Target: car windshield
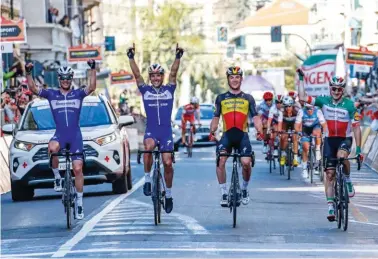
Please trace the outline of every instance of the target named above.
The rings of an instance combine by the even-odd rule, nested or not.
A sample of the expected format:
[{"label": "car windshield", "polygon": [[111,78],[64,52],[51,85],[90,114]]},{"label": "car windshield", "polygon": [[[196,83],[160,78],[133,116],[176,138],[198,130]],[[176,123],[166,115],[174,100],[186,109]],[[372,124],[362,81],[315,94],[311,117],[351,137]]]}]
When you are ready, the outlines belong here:
[{"label": "car windshield", "polygon": [[[200,107],[200,119],[203,120],[211,120],[213,117],[213,110],[211,106],[207,106],[203,107],[204,106]],[[176,115],[175,120],[181,120],[182,113],[184,108],[180,107],[177,112]]]},{"label": "car windshield", "polygon": [[[21,130],[46,130],[55,129],[56,127],[49,105],[44,105],[30,108],[25,116],[25,119],[21,128]],[[90,127],[102,125],[107,125],[112,123],[104,103],[100,102],[85,102],[81,108],[80,121],[80,127]]]}]

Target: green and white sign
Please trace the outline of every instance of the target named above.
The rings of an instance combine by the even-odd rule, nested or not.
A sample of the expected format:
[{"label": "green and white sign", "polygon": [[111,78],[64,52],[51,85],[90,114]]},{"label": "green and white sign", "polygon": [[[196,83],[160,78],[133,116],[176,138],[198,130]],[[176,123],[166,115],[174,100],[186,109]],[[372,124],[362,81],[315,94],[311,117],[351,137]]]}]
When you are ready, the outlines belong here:
[{"label": "green and white sign", "polygon": [[329,95],[329,81],[335,73],[336,59],[336,54],[324,54],[320,53],[311,56],[303,62],[302,69],[304,73],[304,81],[305,89],[308,95],[314,96],[325,95]]}]

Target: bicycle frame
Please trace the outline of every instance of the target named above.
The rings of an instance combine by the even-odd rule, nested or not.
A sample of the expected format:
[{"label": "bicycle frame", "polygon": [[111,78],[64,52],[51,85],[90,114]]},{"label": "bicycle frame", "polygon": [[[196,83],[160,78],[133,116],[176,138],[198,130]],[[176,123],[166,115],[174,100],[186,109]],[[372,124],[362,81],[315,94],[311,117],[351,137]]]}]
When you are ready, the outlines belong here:
[{"label": "bicycle frame", "polygon": [[[75,156],[83,156],[83,169],[85,164],[85,154],[81,152],[79,153],[70,153],[68,144],[67,147],[59,152],[50,154],[50,168],[52,168],[52,158],[55,156],[59,157],[63,156],[65,157],[66,169],[64,177],[63,187],[62,200],[63,205],[66,216],[67,228],[71,230],[72,224],[72,215],[75,220],[76,218],[76,195],[77,197],[75,185],[73,183],[73,179],[71,173],[71,161],[70,157]],[[72,207],[73,209],[72,214],[71,211]]]},{"label": "bicycle frame", "polygon": [[291,177],[290,173],[293,169],[293,164],[292,166],[293,158],[293,135],[297,135],[301,134],[297,132],[292,130],[287,130],[289,131],[279,131],[279,134],[287,134],[288,136],[288,140],[287,138],[288,144],[288,145],[286,149],[288,151],[287,154],[288,161],[286,161],[287,163],[288,181]]},{"label": "bicycle frame", "polygon": [[161,207],[165,208],[164,198],[166,189],[160,169],[160,154],[167,153],[172,154],[172,162],[175,163],[174,155],[174,151],[160,151],[160,147],[158,143],[157,150],[147,151],[142,151],[138,150],[137,161],[140,165],[140,160],[141,154],[152,154],[154,159],[154,163],[153,184],[151,197],[153,202],[154,208],[154,221],[155,225],[161,222]]},{"label": "bicycle frame", "polygon": [[217,163],[217,167],[219,167],[219,163],[220,157],[233,157],[233,167],[231,179],[231,184],[229,189],[228,198],[228,206],[230,209],[230,213],[233,212],[233,225],[234,229],[236,227],[237,207],[240,206],[241,196],[241,189],[239,179],[239,175],[237,170],[238,164],[238,160],[242,157],[251,157],[252,163],[252,168],[254,165],[254,152],[252,151],[251,155],[242,155],[238,153],[234,149],[234,153],[221,153],[217,152],[216,163]]},{"label": "bicycle frame", "polygon": [[337,161],[336,169],[336,173],[334,186],[335,194],[335,198],[334,202],[336,206],[335,207],[337,211],[337,222],[338,228],[341,228],[341,224],[343,223],[343,230],[346,231],[348,227],[348,209],[349,197],[347,188],[346,184],[346,180],[343,168],[344,166],[343,162],[349,160],[357,160],[357,170],[360,170],[361,164],[360,155],[355,157],[347,158],[339,158],[329,159],[332,161]]}]

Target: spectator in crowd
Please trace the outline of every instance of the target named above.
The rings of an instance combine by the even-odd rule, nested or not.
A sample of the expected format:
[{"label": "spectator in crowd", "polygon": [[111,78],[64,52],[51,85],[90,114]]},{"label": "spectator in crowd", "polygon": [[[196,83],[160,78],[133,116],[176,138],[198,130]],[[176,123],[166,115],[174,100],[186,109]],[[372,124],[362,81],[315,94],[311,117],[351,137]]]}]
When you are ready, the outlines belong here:
[{"label": "spectator in crowd", "polygon": [[15,100],[10,97],[9,93],[5,92],[2,96],[2,101],[1,106],[4,110],[5,114],[4,119],[5,119],[5,123],[17,123],[19,119],[20,115],[20,113],[15,102]]},{"label": "spectator in crowd", "polygon": [[48,23],[57,23],[57,18],[59,14],[59,13],[58,9],[54,8],[55,7],[50,7],[48,10]]},{"label": "spectator in crowd", "polygon": [[59,23],[62,27],[66,27],[69,28],[70,26],[70,20],[68,16],[69,15],[64,15],[63,17],[59,22]]}]

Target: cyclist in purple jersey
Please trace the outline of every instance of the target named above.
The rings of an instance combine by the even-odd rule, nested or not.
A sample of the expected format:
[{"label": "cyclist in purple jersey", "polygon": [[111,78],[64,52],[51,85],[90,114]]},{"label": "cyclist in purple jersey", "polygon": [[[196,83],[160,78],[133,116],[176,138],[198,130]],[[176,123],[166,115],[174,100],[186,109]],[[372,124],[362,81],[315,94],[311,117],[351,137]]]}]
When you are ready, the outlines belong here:
[{"label": "cyclist in purple jersey", "polygon": [[[184,50],[177,45],[176,48],[176,58],[171,68],[169,79],[169,83],[163,86],[164,74],[164,69],[158,64],[151,65],[148,70],[151,85],[146,84],[134,59],[135,51],[135,43],[133,47],[129,48],[127,52],[129,59],[130,66],[136,80],[140,92],[141,92],[147,119],[147,125],[144,138],[144,148],[149,151],[153,150],[159,141],[161,151],[173,151],[173,143],[171,121],[172,108],[173,108],[174,93],[176,88],[176,80],[181,58],[183,54]],[[164,176],[166,184],[165,205],[165,209],[166,213],[170,213],[173,208],[173,202],[171,190],[173,177],[172,156],[168,153],[164,153],[162,156],[164,167]],[[145,181],[143,191],[146,196],[151,196],[151,180],[150,173],[152,165],[152,154],[144,154],[144,159]]]},{"label": "cyclist in purple jersey", "polygon": [[[83,142],[79,122],[82,103],[84,98],[96,90],[96,73],[94,60],[89,60],[88,64],[91,69],[90,78],[90,85],[80,89],[73,90],[71,87],[74,73],[71,67],[63,66],[57,70],[60,89],[43,89],[36,86],[31,74],[33,67],[33,63],[26,64],[25,69],[27,73],[27,77],[29,89],[35,94],[48,100],[56,126],[56,132],[48,144],[49,153],[59,152],[60,148],[65,148],[69,143],[71,153],[79,153],[83,152]],[[84,219],[83,200],[82,202],[83,192],[84,178],[82,169],[83,165],[83,161],[81,156],[74,156],[72,159],[72,166],[75,176],[75,185],[77,192],[77,213],[76,217],[79,219]],[[54,157],[52,161],[52,170],[55,176],[54,187],[54,191],[62,191],[62,179],[58,169],[59,163],[58,157]]]}]

